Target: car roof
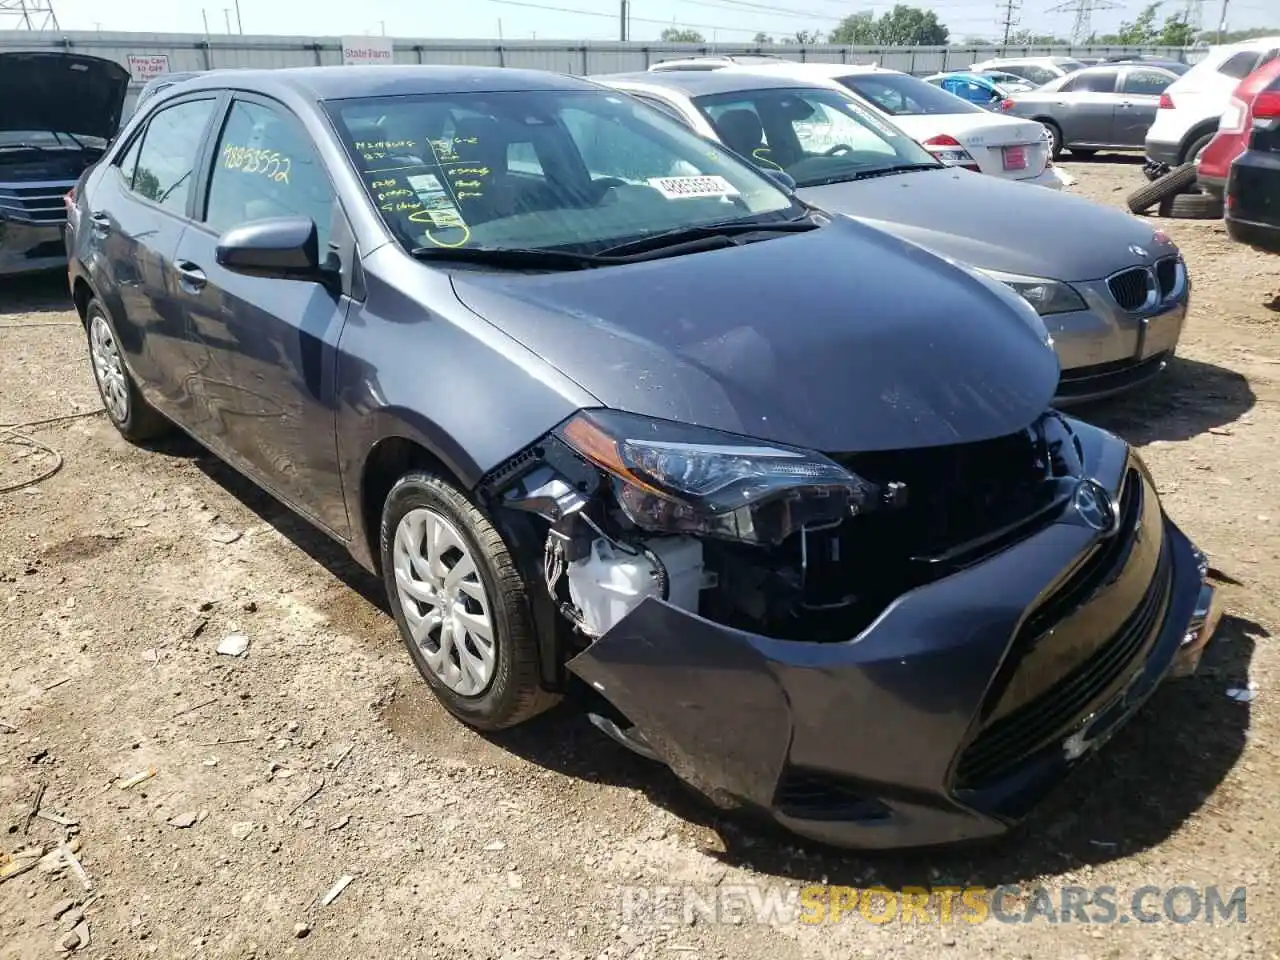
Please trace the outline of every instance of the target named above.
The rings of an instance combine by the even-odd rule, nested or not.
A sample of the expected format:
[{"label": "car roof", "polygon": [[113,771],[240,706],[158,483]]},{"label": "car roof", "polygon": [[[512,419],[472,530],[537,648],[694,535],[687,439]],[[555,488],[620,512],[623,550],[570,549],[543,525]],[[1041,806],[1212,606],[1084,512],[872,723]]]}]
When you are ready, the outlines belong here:
[{"label": "car roof", "polygon": [[943,77],[963,79],[990,85],[994,85],[992,78],[981,73],[968,71],[948,71],[927,77],[924,79],[931,79]]},{"label": "car roof", "polygon": [[770,70],[725,69],[704,71],[650,71],[591,76],[587,79],[607,84],[615,82],[673,89],[694,97],[763,89],[808,87],[812,85],[788,71]]},{"label": "car roof", "polygon": [[199,75],[186,82],[188,90],[210,87],[233,87],[270,93],[291,93],[315,100],[326,100],[439,93],[490,93],[514,91],[589,90],[592,86],[581,78],[544,71],[494,67],[441,65],[355,65],[295,68],[228,70]]}]

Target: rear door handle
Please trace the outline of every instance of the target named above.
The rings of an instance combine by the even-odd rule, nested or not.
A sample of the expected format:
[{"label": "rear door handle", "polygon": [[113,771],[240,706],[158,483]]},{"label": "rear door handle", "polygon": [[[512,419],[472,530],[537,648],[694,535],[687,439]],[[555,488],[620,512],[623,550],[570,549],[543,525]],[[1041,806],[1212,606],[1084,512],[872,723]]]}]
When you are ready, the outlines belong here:
[{"label": "rear door handle", "polygon": [[207,284],[207,277],[204,271],[197,265],[189,261],[179,261],[176,265],[182,286],[192,292],[202,289]]}]

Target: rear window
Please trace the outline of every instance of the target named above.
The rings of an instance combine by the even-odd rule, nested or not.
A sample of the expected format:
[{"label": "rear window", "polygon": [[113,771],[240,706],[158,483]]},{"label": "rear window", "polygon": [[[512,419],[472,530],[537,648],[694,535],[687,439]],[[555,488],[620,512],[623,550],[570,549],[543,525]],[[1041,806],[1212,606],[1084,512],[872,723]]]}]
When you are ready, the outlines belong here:
[{"label": "rear window", "polygon": [[1242,79],[1252,72],[1256,67],[1260,58],[1260,53],[1255,51],[1245,51],[1234,54],[1218,67],[1218,72],[1223,75],[1235,79]]},{"label": "rear window", "polygon": [[974,113],[985,114],[984,110],[915,77],[887,73],[855,75],[839,78],[839,82],[885,113],[894,116],[908,116]]}]

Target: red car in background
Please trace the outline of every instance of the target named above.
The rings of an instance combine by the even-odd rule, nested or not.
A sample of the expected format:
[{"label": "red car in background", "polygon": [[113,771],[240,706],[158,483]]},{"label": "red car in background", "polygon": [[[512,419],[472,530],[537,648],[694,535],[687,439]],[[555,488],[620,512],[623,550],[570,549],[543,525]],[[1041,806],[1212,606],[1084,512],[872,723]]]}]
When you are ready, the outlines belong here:
[{"label": "red car in background", "polygon": [[1274,81],[1280,80],[1280,57],[1270,61],[1246,76],[1234,90],[1228,107],[1221,118],[1217,134],[1197,160],[1197,180],[1206,191],[1223,198],[1233,162],[1248,148],[1249,135],[1253,127],[1255,99],[1265,92]]}]

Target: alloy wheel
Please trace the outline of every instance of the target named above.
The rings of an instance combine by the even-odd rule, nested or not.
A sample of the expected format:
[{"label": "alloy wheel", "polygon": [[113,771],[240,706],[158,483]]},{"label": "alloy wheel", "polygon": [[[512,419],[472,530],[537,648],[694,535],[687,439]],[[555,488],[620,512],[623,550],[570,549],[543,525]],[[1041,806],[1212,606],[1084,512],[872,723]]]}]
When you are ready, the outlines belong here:
[{"label": "alloy wheel", "polygon": [[90,322],[90,347],[95,377],[104,403],[113,419],[119,423],[125,422],[129,415],[129,391],[125,373],[117,342],[104,316],[96,312]]},{"label": "alloy wheel", "polygon": [[412,639],[421,652],[429,669],[446,687],[463,697],[482,695],[493,679],[496,661],[496,640],[490,599],[469,546],[453,523],[432,509],[418,508],[409,511],[397,525],[393,549],[394,574],[399,602]]}]

